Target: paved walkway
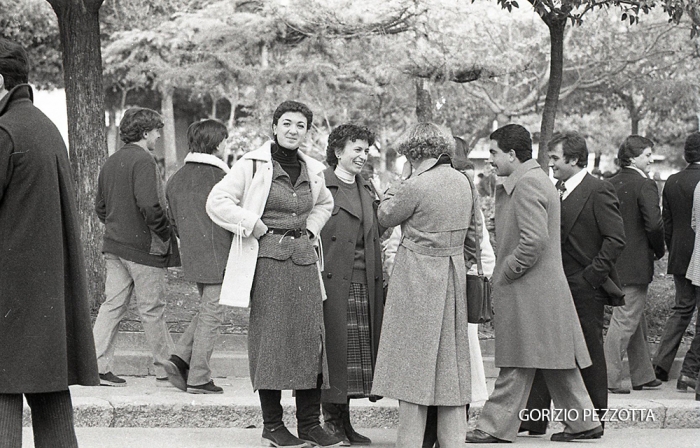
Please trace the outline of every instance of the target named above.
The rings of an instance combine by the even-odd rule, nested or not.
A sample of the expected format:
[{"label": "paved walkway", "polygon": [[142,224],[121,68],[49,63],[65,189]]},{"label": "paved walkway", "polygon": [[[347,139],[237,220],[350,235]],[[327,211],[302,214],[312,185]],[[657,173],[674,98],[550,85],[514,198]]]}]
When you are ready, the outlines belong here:
[{"label": "paved walkway", "polygon": [[[262,423],[258,399],[247,378],[218,378],[214,381],[226,391],[219,395],[197,395],[185,393],[173,387],[157,387],[152,377],[127,377],[127,387],[85,387],[77,386],[71,388],[77,425],[91,427],[192,428],[260,428]],[[656,390],[633,391],[628,395],[610,395],[609,408],[617,410],[617,414],[610,413],[606,429],[624,428],[663,429],[692,428],[700,429],[700,401],[695,401],[693,392],[682,393],[675,391],[675,381],[671,381]],[[396,428],[398,421],[398,403],[391,399],[384,399],[374,403],[364,400],[352,400],[352,419],[359,428]],[[285,411],[285,420],[290,425],[294,426],[294,400],[289,391],[284,391],[282,401]],[[484,402],[472,404],[471,422],[476,421]],[[490,379],[487,383],[492,390],[494,380]],[[700,447],[700,438],[696,446]]]},{"label": "paved walkway", "polygon": [[[198,428],[176,429],[150,428],[78,428],[77,431],[80,448],[248,448],[261,446],[260,429],[202,429]],[[652,430],[620,429],[607,431],[603,438],[596,440],[575,442],[578,447],[586,446],[600,448],[621,448],[625,447],[644,448],[648,447],[661,448],[698,448],[700,444],[700,429],[679,429],[672,432],[666,429]],[[362,433],[372,438],[374,448],[393,448],[396,435],[395,429],[361,429]],[[549,442],[549,435],[540,437],[518,437],[515,446],[550,448],[566,445]],[[24,428],[24,447],[32,447],[31,428]],[[476,447],[482,447],[488,445],[472,445]],[[472,446],[465,444],[465,448]]]}]

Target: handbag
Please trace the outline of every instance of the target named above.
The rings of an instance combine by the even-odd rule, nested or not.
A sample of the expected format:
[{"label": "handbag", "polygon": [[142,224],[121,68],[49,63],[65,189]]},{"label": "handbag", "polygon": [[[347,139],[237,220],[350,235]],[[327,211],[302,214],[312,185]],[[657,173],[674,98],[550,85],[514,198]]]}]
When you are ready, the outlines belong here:
[{"label": "handbag", "polygon": [[483,229],[479,228],[476,216],[478,204],[476,193],[473,182],[469,177],[465,175],[469,181],[474,202],[472,210],[472,220],[475,230],[475,250],[477,270],[477,275],[471,275],[467,274],[466,278],[467,300],[468,323],[479,324],[490,322],[493,317],[493,311],[491,297],[492,286],[490,281],[484,274],[481,259],[481,249],[480,245]]}]

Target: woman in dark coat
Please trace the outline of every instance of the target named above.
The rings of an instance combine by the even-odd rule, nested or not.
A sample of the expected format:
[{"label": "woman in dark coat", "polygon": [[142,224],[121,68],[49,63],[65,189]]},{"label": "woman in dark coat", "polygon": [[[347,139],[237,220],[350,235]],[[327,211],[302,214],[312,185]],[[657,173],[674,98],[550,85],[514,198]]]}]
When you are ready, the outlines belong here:
[{"label": "woman in dark coat", "polygon": [[610,179],[616,190],[620,203],[620,210],[624,223],[626,245],[615,264],[625,297],[625,305],[614,308],[604,345],[607,368],[607,386],[611,393],[630,393],[629,389],[622,387],[624,352],[628,354],[631,382],[636,391],[646,387],[658,387],[662,383],[656,379],[646,337],[647,328],[644,312],[648,288],[653,278],[654,260],[662,258],[665,252],[663,224],[657,185],[647,174],[654,144],[651,140],[637,135],[630,135],[619,148],[618,159],[622,169]]},{"label": "woman in dark coat", "polygon": [[327,340],[330,389],[322,391],[323,410],[326,429],[343,439],[345,445],[354,444],[365,445],[371,443],[370,439],[355,432],[350,423],[349,402],[350,398],[364,398],[370,395],[384,307],[383,300],[383,279],[379,236],[382,232],[376,219],[375,194],[371,186],[360,174],[375,138],[369,129],[346,123],[336,128],[329,136],[326,159],[330,167],[324,171],[326,184],[334,198],[334,206],[331,218],[321,232],[324,254],[325,269],[322,274],[327,296],[324,306],[324,320]]}]

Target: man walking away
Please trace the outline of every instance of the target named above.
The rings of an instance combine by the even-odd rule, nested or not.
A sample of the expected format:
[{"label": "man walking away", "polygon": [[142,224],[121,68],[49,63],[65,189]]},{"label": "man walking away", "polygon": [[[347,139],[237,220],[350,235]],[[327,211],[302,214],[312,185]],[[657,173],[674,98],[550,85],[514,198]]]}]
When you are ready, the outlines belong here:
[{"label": "man walking away", "polygon": [[185,157],[185,165],[170,178],[166,191],[171,223],[180,240],[182,263],[186,280],[196,282],[201,297],[201,308],[177,343],[174,354],[165,366],[170,382],[177,387],[190,393],[201,394],[223,393],[223,389],[215,385],[211,377],[210,359],[224,318],[224,306],[219,304],[222,283],[232,239],[231,233],[215,224],[206,213],[206,201],[211,190],[229,171],[229,167],[221,159],[228,134],[227,127],[218,121],[210,119],[194,123],[187,130],[190,153]]},{"label": "man walking away", "polygon": [[107,160],[99,175],[95,211],[105,226],[103,249],[107,270],[105,289],[106,300],[101,306],[93,329],[101,384],[108,386],[124,386],[127,382],[113,373],[113,362],[118,324],[126,313],[130,299],[135,298],[147,341],[155,359],[157,383],[168,385],[164,367],[173,351],[173,341],[168,331],[164,317],[165,305],[164,288],[166,277],[166,267],[178,266],[180,262],[176,240],[166,215],[164,200],[160,191],[160,176],[156,161],[151,153],[160,137],[163,121],[158,113],[149,109],[134,107],[125,112],[120,124],[120,136],[125,145]]}]

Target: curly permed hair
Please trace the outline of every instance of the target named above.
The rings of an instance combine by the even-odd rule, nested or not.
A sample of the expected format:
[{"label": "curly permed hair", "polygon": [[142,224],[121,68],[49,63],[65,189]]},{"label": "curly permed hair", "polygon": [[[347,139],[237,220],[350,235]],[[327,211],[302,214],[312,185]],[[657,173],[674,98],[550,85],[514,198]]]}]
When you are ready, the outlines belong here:
[{"label": "curly permed hair", "polygon": [[329,166],[335,168],[338,163],[336,152],[342,152],[348,142],[354,142],[359,140],[366,141],[370,147],[375,143],[375,137],[372,131],[365,127],[352,124],[343,124],[334,129],[329,136],[326,152],[326,161]]},{"label": "curly permed hair", "polygon": [[412,126],[407,130],[396,149],[397,152],[405,156],[410,160],[421,160],[429,158],[437,158],[443,154],[453,157],[455,149],[455,144],[451,133],[438,125],[428,122],[423,122]]}]

